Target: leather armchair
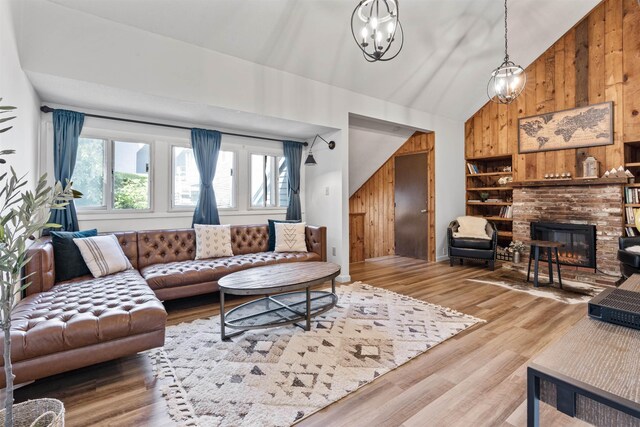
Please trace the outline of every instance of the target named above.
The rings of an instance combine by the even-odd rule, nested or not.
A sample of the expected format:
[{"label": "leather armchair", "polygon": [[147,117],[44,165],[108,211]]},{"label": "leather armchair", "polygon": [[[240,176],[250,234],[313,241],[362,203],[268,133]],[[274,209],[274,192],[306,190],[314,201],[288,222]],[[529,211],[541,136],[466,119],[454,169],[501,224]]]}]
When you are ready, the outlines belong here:
[{"label": "leather armchair", "polygon": [[453,266],[456,258],[462,266],[464,258],[473,260],[484,261],[493,272],[494,269],[497,250],[497,238],[498,234],[497,229],[494,223],[488,222],[486,228],[486,233],[490,236],[490,240],[474,238],[454,238],[453,233],[458,231],[459,225],[458,220],[453,220],[448,227],[448,241],[450,265]]},{"label": "leather armchair", "polygon": [[620,262],[622,276],[626,279],[635,274],[640,273],[640,254],[636,254],[628,251],[625,249],[632,246],[640,246],[640,236],[636,236],[632,237],[619,237],[619,248],[617,257]]}]

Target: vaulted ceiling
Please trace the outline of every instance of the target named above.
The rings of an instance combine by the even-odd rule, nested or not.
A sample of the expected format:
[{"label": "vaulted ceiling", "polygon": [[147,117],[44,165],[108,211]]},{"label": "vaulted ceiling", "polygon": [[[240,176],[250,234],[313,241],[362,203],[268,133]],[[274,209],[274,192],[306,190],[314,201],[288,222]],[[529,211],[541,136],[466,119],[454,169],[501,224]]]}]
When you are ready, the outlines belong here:
[{"label": "vaulted ceiling", "polygon": [[[120,23],[277,69],[416,109],[464,121],[486,102],[485,89],[489,72],[503,60],[503,2],[499,0],[401,0],[400,16],[405,32],[405,48],[395,60],[385,63],[367,63],[352,40],[349,23],[355,0],[49,0],[54,3]],[[513,60],[526,67],[597,4],[599,0],[511,0],[510,5],[510,53]]]}]

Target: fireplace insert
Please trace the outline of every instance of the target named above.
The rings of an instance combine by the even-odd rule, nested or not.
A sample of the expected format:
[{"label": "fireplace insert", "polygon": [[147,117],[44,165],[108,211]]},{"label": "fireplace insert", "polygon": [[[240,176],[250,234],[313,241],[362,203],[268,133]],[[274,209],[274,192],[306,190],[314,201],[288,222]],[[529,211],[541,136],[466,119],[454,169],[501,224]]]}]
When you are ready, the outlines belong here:
[{"label": "fireplace insert", "polygon": [[[595,225],[589,225],[543,222],[535,222],[530,225],[531,238],[535,240],[543,240],[563,243],[565,246],[559,249],[559,253],[560,263],[566,265],[577,266],[596,269],[596,229]],[[546,260],[546,252],[543,259]],[[541,261],[543,258],[541,253]]]}]

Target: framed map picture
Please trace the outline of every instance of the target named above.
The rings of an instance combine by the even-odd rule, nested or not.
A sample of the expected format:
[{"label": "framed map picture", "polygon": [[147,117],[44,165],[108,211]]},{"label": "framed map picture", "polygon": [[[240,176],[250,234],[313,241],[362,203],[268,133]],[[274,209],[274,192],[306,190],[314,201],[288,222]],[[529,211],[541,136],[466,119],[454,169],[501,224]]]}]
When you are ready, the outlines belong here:
[{"label": "framed map picture", "polygon": [[518,119],[518,145],[520,154],[595,146],[608,145],[613,144],[613,102],[604,103],[522,118]]}]

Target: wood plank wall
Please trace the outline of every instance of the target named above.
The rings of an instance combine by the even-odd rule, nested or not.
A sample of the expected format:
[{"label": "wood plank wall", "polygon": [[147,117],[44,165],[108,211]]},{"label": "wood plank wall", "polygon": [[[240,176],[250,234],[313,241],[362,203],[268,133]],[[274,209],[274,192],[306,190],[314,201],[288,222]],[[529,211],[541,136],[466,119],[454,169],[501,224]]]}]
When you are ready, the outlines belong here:
[{"label": "wood plank wall", "polygon": [[[568,32],[526,69],[527,85],[522,95],[513,104],[506,106],[489,102],[471,117],[465,124],[465,156],[469,158],[506,154],[513,154],[514,180],[518,181],[543,178],[546,173],[559,173],[567,171],[576,176],[576,167],[581,167],[581,160],[588,155],[594,155],[601,163],[601,173],[624,163],[624,142],[639,142],[640,136],[640,6],[636,0],[605,0],[592,10],[589,15]],[[614,105],[614,144],[608,146],[524,154],[518,154],[517,137],[518,118],[598,103],[612,101]],[[516,60],[517,52],[510,52]]]},{"label": "wood plank wall", "polygon": [[[435,133],[416,132],[350,197],[349,204],[350,214],[364,214],[364,255],[365,259],[395,254],[394,229],[394,192],[395,156],[426,152],[428,156],[428,197],[427,212],[429,232],[429,241],[428,246],[429,260],[435,260]],[[350,242],[350,246],[355,248],[360,242]],[[354,255],[354,259],[360,258]]]}]

